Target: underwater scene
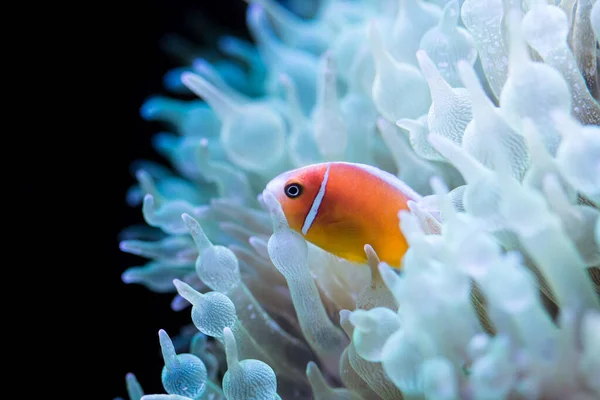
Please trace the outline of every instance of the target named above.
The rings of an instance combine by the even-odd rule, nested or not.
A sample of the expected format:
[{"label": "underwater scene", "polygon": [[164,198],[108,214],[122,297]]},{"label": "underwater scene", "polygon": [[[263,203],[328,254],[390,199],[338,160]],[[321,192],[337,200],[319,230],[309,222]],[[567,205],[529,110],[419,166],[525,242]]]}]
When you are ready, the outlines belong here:
[{"label": "underwater scene", "polygon": [[182,326],[150,332],[156,343],[145,350],[165,365],[155,379],[163,390],[145,390],[134,369],[123,378],[113,400],[599,400],[600,388],[600,3],[592,0],[241,0],[248,37],[224,30],[213,32],[213,46],[194,45],[198,52],[172,37],[162,42],[168,53],[180,55],[179,65],[161,77],[165,92],[149,96],[139,106],[139,119],[162,128],[146,139],[163,161],[131,159],[132,185],[122,196],[145,224],[123,225],[118,238],[120,251],[140,259],[122,272],[121,282],[170,298],[169,311],[185,316]]}]

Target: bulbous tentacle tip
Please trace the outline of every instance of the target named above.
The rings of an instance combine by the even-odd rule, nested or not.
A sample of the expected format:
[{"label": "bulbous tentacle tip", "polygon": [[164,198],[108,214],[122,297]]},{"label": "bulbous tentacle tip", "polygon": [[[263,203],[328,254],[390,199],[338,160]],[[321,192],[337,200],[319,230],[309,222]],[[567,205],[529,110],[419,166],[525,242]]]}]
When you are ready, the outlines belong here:
[{"label": "bulbous tentacle tip", "polygon": [[416,52],[416,56],[420,66],[423,71],[424,65],[427,66],[432,65],[431,59],[430,58],[425,50],[421,49]]},{"label": "bulbous tentacle tip", "polygon": [[144,102],[143,104],[140,108],[140,115],[142,119],[147,120],[151,120],[154,115],[156,114],[157,110],[156,100],[155,98],[151,98]]},{"label": "bulbous tentacle tip", "polygon": [[125,377],[125,381],[128,394],[130,400],[140,400],[144,394],[141,386],[138,381],[136,376],[132,372],[128,372]]},{"label": "bulbous tentacle tip", "polygon": [[164,329],[159,329],[158,333],[161,350],[165,366],[169,370],[179,367],[179,363],[175,349],[174,345],[170,337]]},{"label": "bulbous tentacle tip", "polygon": [[274,194],[267,190],[262,192],[262,200],[270,213],[274,228],[275,231],[283,229],[289,226],[281,205],[277,199]]},{"label": "bulbous tentacle tip", "polygon": [[189,87],[193,85],[193,84],[199,77],[198,75],[192,72],[184,72],[186,73],[182,73],[181,78],[182,81],[185,85]]},{"label": "bulbous tentacle tip", "polygon": [[345,309],[339,311],[340,319],[340,323],[344,320],[348,320],[351,312],[352,311]]},{"label": "bulbous tentacle tip", "polygon": [[190,230],[197,224],[197,221],[187,213],[183,213],[181,216],[182,219],[186,224]]},{"label": "bulbous tentacle tip", "polygon": [[127,253],[131,253],[134,249],[134,248],[130,246],[130,240],[123,240],[119,242],[119,249],[122,251]]},{"label": "bulbous tentacle tip", "polygon": [[189,302],[191,305],[197,306],[203,299],[204,295],[196,290],[186,283],[178,279],[173,279],[173,283],[179,295]]},{"label": "bulbous tentacle tip", "polygon": [[177,116],[181,116],[184,112],[181,102],[167,97],[155,95],[157,96],[152,96],[146,99],[140,108],[140,114],[141,118],[147,121],[162,119],[172,122],[176,120]]},{"label": "bulbous tentacle tip", "polygon": [[182,289],[184,282],[178,279],[173,279],[172,282],[178,291],[181,289]]},{"label": "bulbous tentacle tip", "polygon": [[257,3],[258,2],[250,1],[247,10],[247,22],[250,26],[255,28],[259,27],[263,23],[262,19],[266,17],[266,12],[263,6]]},{"label": "bulbous tentacle tip", "polygon": [[209,61],[204,58],[195,58],[192,64],[193,69],[199,73],[204,74],[209,74],[213,72],[213,68],[210,63]]},{"label": "bulbous tentacle tip", "polygon": [[279,203],[275,197],[270,191],[264,190],[259,196],[260,200],[266,205],[269,211],[273,212],[277,211],[278,206],[279,208]]},{"label": "bulbous tentacle tip", "polygon": [[379,262],[379,259],[375,251],[371,245],[369,244],[365,244],[363,247],[365,253],[369,259],[376,260]]},{"label": "bulbous tentacle tip", "polygon": [[366,310],[358,309],[350,313],[349,318],[350,323],[357,329],[361,332],[366,333],[372,331],[373,327],[376,322],[370,314]]},{"label": "bulbous tentacle tip", "polygon": [[239,365],[238,353],[236,340],[234,335],[232,331],[228,326],[223,329],[223,338],[225,346],[227,365],[229,370],[235,370]]},{"label": "bulbous tentacle tip", "polygon": [[[239,115],[241,106],[236,99],[231,97],[231,94],[216,86],[199,74],[188,72],[183,72],[181,78],[184,85],[192,92],[206,101],[222,121],[224,121],[235,116]],[[205,75],[214,77],[214,71],[212,67],[205,62],[196,60],[200,63],[201,67],[206,71]],[[222,81],[217,75],[216,80]]]},{"label": "bulbous tentacle tip", "polygon": [[307,364],[306,375],[316,397],[319,398],[324,395],[328,397],[330,396],[331,390],[318,366],[315,362],[311,361]]},{"label": "bulbous tentacle tip", "polygon": [[136,180],[137,179],[140,183],[145,182],[152,181],[151,175],[146,171],[142,169],[139,169],[135,171]]},{"label": "bulbous tentacle tip", "polygon": [[417,51],[416,55],[418,64],[420,68],[423,75],[427,81],[429,85],[430,89],[434,93],[438,91],[447,92],[451,90],[450,86],[445,80],[440,73],[434,62],[426,51],[421,49]]},{"label": "bulbous tentacle tip", "polygon": [[139,280],[134,270],[128,269],[128,270],[124,272],[121,274],[121,278],[122,282],[126,284],[137,283]]},{"label": "bulbous tentacle tip", "polygon": [[379,274],[378,267],[380,260],[376,252],[370,244],[366,244],[364,247],[364,250],[367,257],[367,263],[371,270],[371,281],[379,280]]},{"label": "bulbous tentacle tip", "polygon": [[310,377],[313,373],[314,374],[316,369],[319,369],[314,361],[311,361],[307,363],[306,371],[306,375]]},{"label": "bulbous tentacle tip", "polygon": [[444,7],[442,11],[442,15],[439,22],[439,27],[447,32],[451,30],[456,28],[459,20],[459,15],[460,13],[458,0],[450,0]]},{"label": "bulbous tentacle tip", "polygon": [[154,206],[155,204],[154,197],[153,195],[148,193],[144,197],[143,204],[143,208],[146,209],[147,207],[148,211],[154,211]]}]

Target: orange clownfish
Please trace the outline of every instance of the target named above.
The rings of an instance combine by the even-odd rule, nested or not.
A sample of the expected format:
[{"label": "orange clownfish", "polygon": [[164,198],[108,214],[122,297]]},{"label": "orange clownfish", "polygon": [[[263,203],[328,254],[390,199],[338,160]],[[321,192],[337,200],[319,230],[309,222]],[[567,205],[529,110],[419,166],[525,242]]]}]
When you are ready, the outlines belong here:
[{"label": "orange clownfish", "polygon": [[401,260],[408,247],[407,243],[399,227],[399,210],[408,210],[407,201],[417,201],[422,197],[393,175],[370,165],[341,162],[328,162],[308,166],[286,172],[276,177],[268,183],[265,190],[271,192],[280,203],[290,228],[303,235],[306,240],[326,251],[344,259],[354,262],[366,263],[367,259],[364,249],[365,244],[370,244],[381,260],[396,268],[400,267]]}]

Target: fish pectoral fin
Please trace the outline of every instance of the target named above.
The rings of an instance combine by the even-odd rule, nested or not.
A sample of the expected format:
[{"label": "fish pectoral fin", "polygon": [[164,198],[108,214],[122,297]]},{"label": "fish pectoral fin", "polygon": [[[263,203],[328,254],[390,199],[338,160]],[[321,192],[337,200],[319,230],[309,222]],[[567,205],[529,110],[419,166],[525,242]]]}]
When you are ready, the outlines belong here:
[{"label": "fish pectoral fin", "polygon": [[362,229],[353,222],[344,220],[327,223],[327,250],[333,254],[346,260],[361,263],[366,262],[366,255],[364,251],[364,245],[367,244]]},{"label": "fish pectoral fin", "polygon": [[331,232],[339,232],[340,236],[347,237],[358,238],[362,236],[362,230],[357,224],[347,220],[341,220],[328,223],[328,227]]}]

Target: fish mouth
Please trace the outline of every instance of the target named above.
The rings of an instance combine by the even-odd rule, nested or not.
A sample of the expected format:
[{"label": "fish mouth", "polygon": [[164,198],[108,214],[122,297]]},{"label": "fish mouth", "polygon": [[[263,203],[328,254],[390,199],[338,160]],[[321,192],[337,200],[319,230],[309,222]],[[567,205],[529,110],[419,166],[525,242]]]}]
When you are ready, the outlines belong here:
[{"label": "fish mouth", "polygon": [[279,203],[281,200],[281,195],[283,192],[283,188],[287,179],[286,175],[289,173],[285,173],[277,176],[267,183],[265,187],[262,192],[258,194],[257,198],[260,204],[267,208],[266,204],[264,200],[265,194],[268,193],[272,194],[276,199]]}]

